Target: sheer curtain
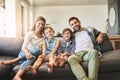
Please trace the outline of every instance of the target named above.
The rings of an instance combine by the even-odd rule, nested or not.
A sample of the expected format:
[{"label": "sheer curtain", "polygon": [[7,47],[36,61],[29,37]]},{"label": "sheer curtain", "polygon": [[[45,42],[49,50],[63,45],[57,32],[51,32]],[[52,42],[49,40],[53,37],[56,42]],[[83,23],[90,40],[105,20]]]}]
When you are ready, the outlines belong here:
[{"label": "sheer curtain", "polygon": [[4,8],[0,6],[0,36],[4,36],[6,33],[6,17],[5,14],[6,16],[5,12],[5,8]]}]

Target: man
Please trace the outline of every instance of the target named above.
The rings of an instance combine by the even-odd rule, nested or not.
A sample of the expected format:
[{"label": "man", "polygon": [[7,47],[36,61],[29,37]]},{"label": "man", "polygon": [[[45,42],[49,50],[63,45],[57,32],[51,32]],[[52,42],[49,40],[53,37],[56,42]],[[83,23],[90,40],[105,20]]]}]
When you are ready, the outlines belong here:
[{"label": "man", "polygon": [[[69,22],[70,26],[74,29],[75,35],[74,33],[75,37],[75,42],[76,46],[75,55],[70,56],[68,59],[68,61],[72,70],[74,74],[78,80],[97,80],[98,74],[99,62],[98,51],[93,48],[95,48],[94,43],[95,42],[97,41],[98,44],[102,43],[103,39],[103,37],[102,33],[93,28],[89,27],[91,28],[85,28],[81,27],[81,23],[77,17],[71,17],[69,20]],[[83,68],[80,64],[80,63],[84,61],[88,61],[89,62],[88,65],[88,77],[86,74]],[[93,39],[93,38],[95,38],[94,42]],[[92,33],[92,38],[91,36]]]}]

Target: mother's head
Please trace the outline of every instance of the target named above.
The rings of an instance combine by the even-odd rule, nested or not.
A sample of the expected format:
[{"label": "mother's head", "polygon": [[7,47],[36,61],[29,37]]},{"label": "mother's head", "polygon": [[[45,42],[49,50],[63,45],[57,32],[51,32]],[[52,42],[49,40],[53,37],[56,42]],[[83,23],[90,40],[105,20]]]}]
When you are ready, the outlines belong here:
[{"label": "mother's head", "polygon": [[44,17],[40,16],[38,17],[37,18],[34,23],[32,28],[32,32],[33,31],[43,32],[44,26],[45,28],[46,21]]}]

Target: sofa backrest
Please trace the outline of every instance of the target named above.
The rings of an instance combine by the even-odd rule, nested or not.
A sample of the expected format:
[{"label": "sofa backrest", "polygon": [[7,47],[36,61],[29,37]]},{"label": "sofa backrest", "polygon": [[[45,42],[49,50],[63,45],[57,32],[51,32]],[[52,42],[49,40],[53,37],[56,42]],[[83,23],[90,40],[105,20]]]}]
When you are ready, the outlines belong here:
[{"label": "sofa backrest", "polygon": [[23,38],[8,38],[10,37],[5,38],[1,37],[3,38],[0,38],[0,55],[4,55],[13,56],[18,56],[19,53],[22,47],[23,42]]}]

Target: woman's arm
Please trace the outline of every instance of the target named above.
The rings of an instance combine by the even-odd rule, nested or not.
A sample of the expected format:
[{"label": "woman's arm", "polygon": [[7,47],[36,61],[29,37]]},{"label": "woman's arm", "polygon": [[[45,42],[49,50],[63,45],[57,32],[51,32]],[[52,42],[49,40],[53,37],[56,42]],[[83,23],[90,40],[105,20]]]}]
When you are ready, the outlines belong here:
[{"label": "woman's arm", "polygon": [[29,32],[25,35],[24,40],[22,47],[22,50],[25,52],[27,59],[32,59],[30,58],[35,57],[29,52],[28,48],[29,42],[30,44],[31,38],[30,33]]}]

